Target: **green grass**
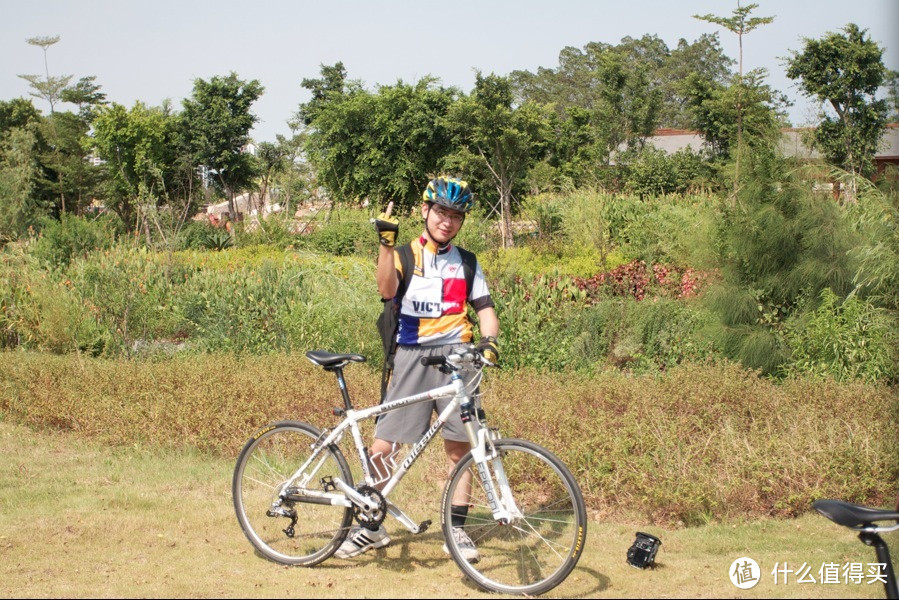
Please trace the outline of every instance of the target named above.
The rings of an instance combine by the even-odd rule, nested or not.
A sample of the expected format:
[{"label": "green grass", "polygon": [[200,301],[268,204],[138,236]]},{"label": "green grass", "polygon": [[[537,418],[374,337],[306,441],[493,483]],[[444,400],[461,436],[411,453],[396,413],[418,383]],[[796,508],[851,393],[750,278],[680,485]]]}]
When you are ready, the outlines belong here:
[{"label": "green grass", "polygon": [[[0,597],[385,597],[496,597],[476,590],[443,553],[438,528],[414,537],[391,520],[387,527],[395,541],[388,548],[348,561],[332,559],[313,569],[283,567],[257,556],[237,525],[231,504],[230,481],[233,461],[187,450],[148,449],[139,445],[111,448],[74,433],[40,432],[0,420]],[[822,562],[874,562],[874,554],[850,533],[818,516],[808,514],[796,520],[765,520],[669,530],[639,522],[590,522],[585,552],[576,571],[549,597],[883,597],[881,585],[772,584],[770,572],[775,562],[812,565],[815,575]],[[436,518],[441,457],[431,455],[415,468],[403,485],[418,492],[434,487],[433,499],[415,502],[410,494],[400,503],[415,518]],[[625,553],[638,529],[658,535],[663,541],[654,570],[640,571],[625,565]],[[739,591],[726,577],[731,561],[742,556],[753,557],[763,568],[762,582],[750,591]],[[886,535],[896,554],[899,533]]]}]

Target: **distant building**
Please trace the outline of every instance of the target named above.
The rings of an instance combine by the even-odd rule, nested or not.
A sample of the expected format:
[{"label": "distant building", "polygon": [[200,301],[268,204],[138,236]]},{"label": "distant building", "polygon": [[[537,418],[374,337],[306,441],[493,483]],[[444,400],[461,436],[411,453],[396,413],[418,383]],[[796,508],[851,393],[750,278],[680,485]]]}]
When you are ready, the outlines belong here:
[{"label": "distant building", "polygon": [[[671,154],[689,147],[694,151],[700,150],[705,143],[700,133],[696,131],[677,129],[658,129],[653,136],[647,138],[646,143]],[[810,128],[784,128],[782,131],[783,137],[779,146],[785,156],[803,159],[821,159],[821,154],[805,144],[804,139],[811,130]],[[887,164],[899,166],[899,123],[890,123],[886,127],[879,149],[874,158],[878,173],[882,173]]]}]

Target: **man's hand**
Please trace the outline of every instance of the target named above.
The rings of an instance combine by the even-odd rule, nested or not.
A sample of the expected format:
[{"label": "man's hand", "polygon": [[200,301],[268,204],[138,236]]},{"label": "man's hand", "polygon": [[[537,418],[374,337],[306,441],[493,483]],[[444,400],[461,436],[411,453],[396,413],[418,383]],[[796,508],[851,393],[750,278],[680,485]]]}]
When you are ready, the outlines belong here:
[{"label": "man's hand", "polygon": [[398,234],[399,224],[398,220],[387,215],[383,212],[375,221],[375,228],[378,232],[380,244],[389,247],[394,247],[396,244],[396,239]]},{"label": "man's hand", "polygon": [[395,247],[399,228],[399,221],[395,218],[391,217],[393,206],[393,202],[389,202],[385,212],[378,216],[374,223],[376,231],[378,232],[380,244],[389,247]]},{"label": "man's hand", "polygon": [[476,350],[489,362],[495,365],[498,364],[498,354],[497,339],[492,336],[483,336],[476,347]]}]

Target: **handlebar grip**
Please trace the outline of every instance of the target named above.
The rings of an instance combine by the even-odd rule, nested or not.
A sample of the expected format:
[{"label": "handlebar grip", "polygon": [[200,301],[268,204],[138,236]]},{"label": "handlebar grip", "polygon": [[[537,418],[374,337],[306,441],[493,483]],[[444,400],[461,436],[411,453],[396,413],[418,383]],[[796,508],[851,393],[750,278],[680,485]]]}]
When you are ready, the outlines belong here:
[{"label": "handlebar grip", "polygon": [[420,360],[420,364],[424,366],[441,366],[446,364],[446,356],[431,356],[429,357],[422,357]]}]

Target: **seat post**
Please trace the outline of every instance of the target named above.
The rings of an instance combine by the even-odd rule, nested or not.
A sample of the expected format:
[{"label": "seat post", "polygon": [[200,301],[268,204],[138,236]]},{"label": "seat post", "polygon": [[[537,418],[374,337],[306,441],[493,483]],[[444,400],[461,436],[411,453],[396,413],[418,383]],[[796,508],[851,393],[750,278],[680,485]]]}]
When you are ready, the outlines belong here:
[{"label": "seat post", "polygon": [[866,545],[875,547],[877,557],[879,562],[885,565],[884,573],[886,581],[884,583],[885,592],[887,598],[899,598],[899,592],[892,566],[888,547],[884,540],[876,533],[870,532],[860,532],[859,537]]},{"label": "seat post", "polygon": [[352,410],[352,406],[345,379],[343,374],[343,370],[342,366],[331,368],[336,373],[338,384],[342,394],[346,410]]}]

